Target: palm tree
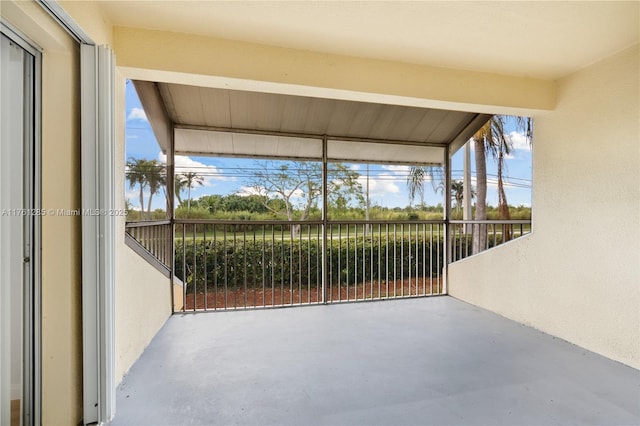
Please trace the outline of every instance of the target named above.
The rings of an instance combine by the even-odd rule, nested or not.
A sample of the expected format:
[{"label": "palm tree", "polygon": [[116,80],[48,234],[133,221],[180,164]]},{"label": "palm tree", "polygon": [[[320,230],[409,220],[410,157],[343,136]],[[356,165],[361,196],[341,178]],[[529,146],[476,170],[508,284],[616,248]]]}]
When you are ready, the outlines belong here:
[{"label": "palm tree", "polygon": [[146,175],[145,173],[147,160],[143,159],[136,159],[131,156],[126,164],[126,177],[129,181],[129,186],[131,190],[138,184],[140,188],[139,196],[140,204],[140,220],[143,220],[144,208],[144,189],[147,185]]},{"label": "palm tree", "polygon": [[[455,201],[456,207],[456,212],[459,212],[460,209],[464,200],[464,182],[461,180],[452,180],[451,185],[451,198]],[[475,192],[472,188],[471,193],[471,198],[475,198]]]},{"label": "palm tree", "polygon": [[[474,135],[471,139],[474,145],[476,170],[476,180],[477,190],[475,220],[486,220],[486,198],[487,190],[486,157],[487,153],[497,160],[498,164],[499,219],[509,219],[508,205],[504,190],[503,175],[504,159],[510,152],[512,148],[511,140],[505,133],[505,116],[495,115],[481,128]],[[433,169],[425,167],[412,167],[408,180],[409,197],[412,201],[417,191],[421,191],[424,182],[428,176],[433,176]],[[483,250],[486,245],[486,225],[474,226],[473,253],[477,253]],[[532,131],[532,120],[528,117],[516,117],[516,125],[518,129],[524,130],[528,140],[531,141]]]},{"label": "palm tree", "polygon": [[196,184],[201,186],[204,184],[204,180],[201,175],[196,172],[185,172],[181,174],[183,179],[186,183],[185,185],[188,191],[187,207],[190,211],[191,197],[191,190]]},{"label": "palm tree", "polygon": [[149,197],[146,211],[148,219],[151,219],[151,206],[153,197],[166,183],[166,178],[163,164],[156,160],[138,159],[131,157],[126,165],[126,177],[129,181],[129,185],[132,190],[138,184],[140,189],[139,197],[140,203],[140,220],[144,218],[145,209],[144,200],[144,192],[145,188],[149,188]]},{"label": "palm tree", "polygon": [[164,165],[156,160],[148,161],[146,171],[146,177],[149,188],[150,195],[149,195],[147,212],[149,221],[151,219],[151,207],[153,195],[160,191],[160,189],[166,187],[166,174],[165,170]]},{"label": "palm tree", "polygon": [[[500,152],[509,151],[510,147],[510,140],[506,137],[504,129],[504,117],[495,115],[477,131],[472,138],[474,146],[476,169],[476,182],[477,188],[476,209],[474,219],[481,221],[486,220],[486,201],[487,187],[486,164],[486,154],[488,153],[495,158],[500,156]],[[486,245],[486,225],[482,224],[477,224],[474,229],[472,252],[475,254],[483,250]],[[501,180],[502,175],[500,170],[499,175]],[[506,196],[504,200],[506,203]]]},{"label": "palm tree", "polygon": [[434,190],[437,192],[442,189],[443,189],[444,183],[437,184],[434,177],[439,168],[438,166],[411,166],[407,179],[407,185],[410,204],[412,204],[416,195],[420,196],[421,205],[424,203],[424,184],[426,180],[431,180]]},{"label": "palm tree", "polygon": [[176,197],[178,201],[178,205],[182,205],[181,191],[186,187],[187,183],[185,179],[182,174],[176,174],[174,178],[174,192]]}]

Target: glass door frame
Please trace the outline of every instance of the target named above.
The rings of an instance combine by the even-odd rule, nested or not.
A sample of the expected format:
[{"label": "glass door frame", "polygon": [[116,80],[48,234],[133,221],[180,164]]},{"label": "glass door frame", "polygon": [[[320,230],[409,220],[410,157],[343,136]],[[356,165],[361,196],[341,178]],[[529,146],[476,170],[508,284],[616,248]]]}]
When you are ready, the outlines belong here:
[{"label": "glass door frame", "polygon": [[29,61],[25,61],[24,73],[23,144],[24,161],[23,166],[23,205],[18,207],[24,212],[22,253],[23,259],[23,294],[22,331],[23,335],[22,362],[22,377],[21,414],[22,424],[27,425],[39,424],[41,420],[41,220],[42,213],[41,194],[41,92],[42,70],[42,50],[31,40],[4,20],[0,20],[0,28],[2,35],[24,50],[29,57]]}]

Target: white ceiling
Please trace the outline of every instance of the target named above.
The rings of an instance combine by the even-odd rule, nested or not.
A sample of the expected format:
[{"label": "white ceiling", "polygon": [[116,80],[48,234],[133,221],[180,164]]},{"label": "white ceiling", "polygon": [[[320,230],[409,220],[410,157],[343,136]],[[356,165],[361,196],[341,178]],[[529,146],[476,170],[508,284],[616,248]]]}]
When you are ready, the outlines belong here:
[{"label": "white ceiling", "polygon": [[448,145],[453,153],[472,136],[491,116],[485,114],[349,101],[191,86],[132,80],[160,146],[166,153],[174,130],[175,152],[182,155],[195,155],[238,156],[322,159],[322,138],[329,138],[327,153],[329,159],[409,164],[440,164],[444,158],[444,147]]},{"label": "white ceiling", "polygon": [[548,79],[559,78],[639,42],[640,2],[526,1],[498,2],[432,1],[309,1],[289,2],[267,1],[100,1],[101,5],[108,19],[115,25],[188,33],[297,49],[428,65]]},{"label": "white ceiling", "polygon": [[[230,128],[312,135],[327,135],[336,137],[404,141],[445,145],[456,139],[460,134],[465,134],[464,140],[468,139],[491,116],[473,113],[339,100],[190,86],[177,84],[156,83],[166,111],[172,122],[177,124],[215,128]],[[464,131],[479,116],[483,117],[474,129]],[[134,81],[136,88],[150,83]]]}]

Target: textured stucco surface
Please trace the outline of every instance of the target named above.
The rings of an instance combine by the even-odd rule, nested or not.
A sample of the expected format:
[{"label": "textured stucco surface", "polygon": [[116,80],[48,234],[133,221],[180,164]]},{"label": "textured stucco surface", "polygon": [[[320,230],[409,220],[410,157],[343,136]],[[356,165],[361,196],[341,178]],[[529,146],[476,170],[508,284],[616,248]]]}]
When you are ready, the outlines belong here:
[{"label": "textured stucco surface", "polygon": [[558,104],[555,112],[535,116],[534,160],[533,231],[531,235],[490,251],[454,264],[450,268],[450,294],[456,297],[539,329],[626,364],[640,368],[640,222],[638,212],[640,204],[639,80],[639,48],[635,46],[559,81],[558,86]]}]

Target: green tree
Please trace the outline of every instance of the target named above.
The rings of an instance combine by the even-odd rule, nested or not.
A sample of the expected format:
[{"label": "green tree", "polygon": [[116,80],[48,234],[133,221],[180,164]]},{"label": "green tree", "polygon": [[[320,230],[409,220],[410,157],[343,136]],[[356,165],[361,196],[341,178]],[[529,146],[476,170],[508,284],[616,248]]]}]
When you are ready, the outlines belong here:
[{"label": "green tree", "polygon": [[[512,148],[511,140],[505,132],[505,116],[495,115],[477,131],[471,139],[475,153],[476,177],[476,203],[475,220],[487,220],[486,205],[487,184],[486,163],[487,153],[498,161],[498,186],[500,219],[509,219],[508,205],[504,188],[503,176],[504,160]],[[410,199],[416,192],[411,188],[421,188],[428,176],[433,176],[433,170],[426,167],[413,167],[408,178],[408,184]],[[477,253],[483,250],[486,245],[486,225],[474,226],[473,247],[473,253]],[[516,127],[520,130],[524,130],[529,141],[531,141],[532,131],[532,120],[528,117],[516,117]]]},{"label": "green tree", "polygon": [[178,201],[178,206],[182,205],[182,202],[181,193],[184,188],[186,188],[187,183],[182,174],[176,174],[174,178],[174,193]]},{"label": "green tree", "polygon": [[437,183],[436,177],[437,173],[440,169],[440,166],[426,165],[428,166],[411,166],[407,180],[407,184],[409,199],[409,203],[412,204],[418,194],[420,198],[420,204],[424,204],[424,183],[428,180],[430,180],[435,191],[437,192],[442,190],[444,186],[444,182]]},{"label": "green tree", "polygon": [[[497,161],[498,189],[498,219],[503,220],[511,219],[504,186],[503,171],[506,165],[504,160],[510,153],[513,148],[512,141],[505,132],[505,116],[495,115],[472,137],[475,150],[477,197],[475,220],[486,220],[486,193],[487,189],[486,168],[486,157],[487,153]],[[486,225],[475,226],[474,235],[473,253],[477,253],[483,250],[486,245]],[[531,144],[533,120],[528,117],[515,117],[517,129],[523,131]],[[503,230],[503,240],[510,239],[506,225]]]},{"label": "green tree", "polygon": [[[275,215],[290,221],[297,219],[306,220],[317,204],[322,194],[322,166],[320,162],[298,161],[283,161],[263,160],[256,162],[256,170],[251,178],[246,181],[247,186],[258,196],[266,209]],[[334,163],[327,169],[328,203],[332,205],[348,205],[351,200],[355,199],[359,203],[363,203],[362,188],[358,180],[359,174],[340,163]],[[296,235],[296,227],[292,227],[292,236]],[[273,202],[276,198],[282,202]]]},{"label": "green tree", "polygon": [[190,210],[191,204],[191,189],[198,185],[202,186],[204,183],[204,179],[199,173],[195,172],[185,172],[180,174],[181,177],[184,181],[184,187],[187,188],[188,193],[187,204],[187,209]]},{"label": "green tree", "polygon": [[264,213],[268,211],[264,204],[268,202],[263,195],[253,195],[243,196],[236,194],[231,194],[222,198],[222,209],[226,211],[244,211],[254,213]]},{"label": "green tree", "polygon": [[143,220],[145,211],[144,198],[145,187],[149,192],[149,197],[146,211],[148,220],[151,218],[151,206],[153,195],[160,191],[166,183],[166,175],[164,165],[156,160],[138,159],[130,157],[125,169],[125,176],[129,182],[129,186],[132,190],[137,184],[139,186],[140,214],[140,219]]},{"label": "green tree", "polygon": [[[456,212],[459,212],[463,202],[464,198],[464,184],[462,180],[452,180],[451,185],[451,196],[455,203],[456,208]],[[475,192],[472,188],[471,193],[471,198],[475,198]]]},{"label": "green tree", "polygon": [[[476,172],[476,181],[477,191],[475,215],[474,219],[481,221],[487,219],[486,205],[487,185],[486,158],[487,152],[494,154],[498,147],[506,146],[506,137],[504,131],[503,119],[499,116],[494,116],[489,120],[472,136],[471,141],[474,149]],[[486,245],[486,225],[482,224],[478,224],[473,227],[473,239],[472,252],[475,254],[483,250]]]},{"label": "green tree", "polygon": [[151,210],[152,200],[153,196],[166,186],[166,170],[164,165],[156,160],[150,160],[147,165],[146,178],[149,189],[149,194],[147,210],[148,219],[151,220]]},{"label": "green tree", "polygon": [[146,177],[144,172],[145,168],[145,163],[149,160],[141,159],[137,159],[130,157],[126,164],[125,173],[126,178],[129,182],[129,188],[132,189],[139,184],[140,217],[140,221],[143,219],[144,211],[144,190],[147,185]]},{"label": "green tree", "polygon": [[[220,195],[216,194],[207,195],[200,197],[197,201],[197,207],[204,208],[208,210],[211,214],[215,214],[218,210],[222,210],[223,201],[224,197]],[[196,203],[196,201],[193,202]]]}]

